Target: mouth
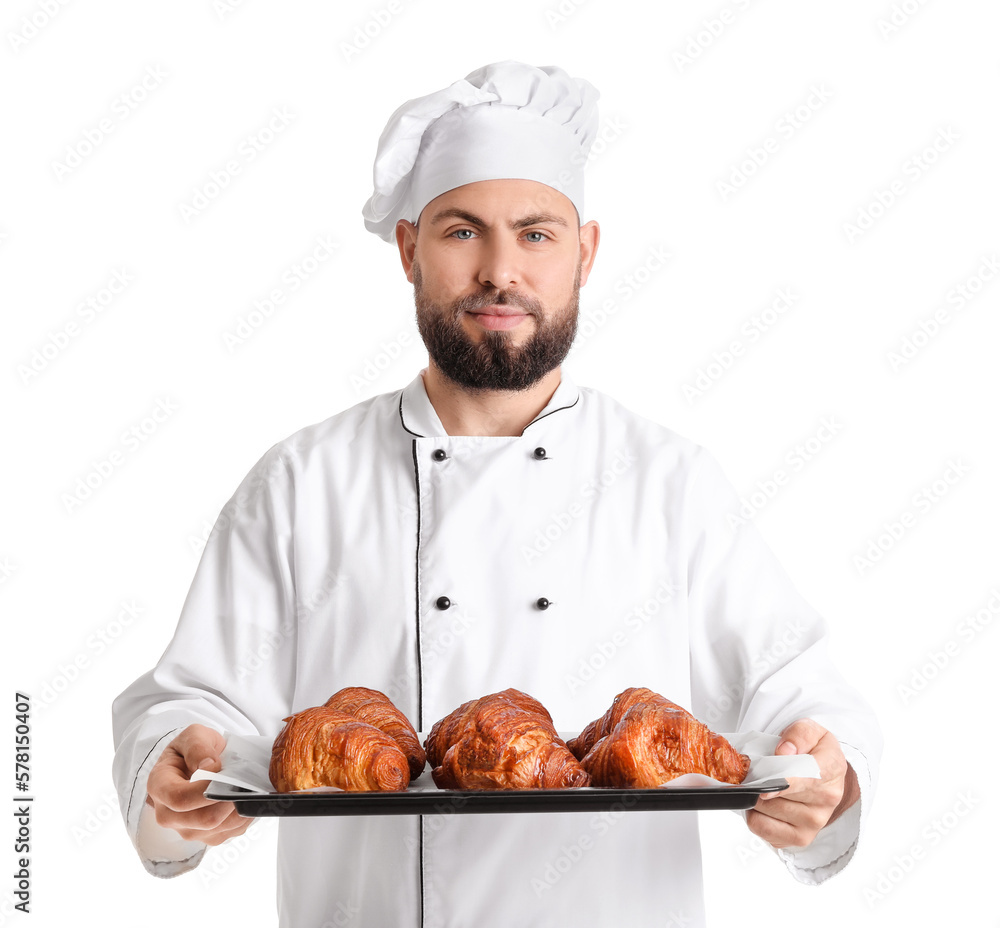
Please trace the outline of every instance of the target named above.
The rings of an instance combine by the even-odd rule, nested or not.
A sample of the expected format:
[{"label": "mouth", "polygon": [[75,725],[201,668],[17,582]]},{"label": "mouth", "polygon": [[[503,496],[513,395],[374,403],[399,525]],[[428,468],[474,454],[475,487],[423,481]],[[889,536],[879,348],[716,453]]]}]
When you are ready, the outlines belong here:
[{"label": "mouth", "polygon": [[527,314],[524,310],[518,307],[509,305],[492,304],[483,308],[469,311],[477,315],[483,314],[488,315],[505,317],[508,316],[522,316]]},{"label": "mouth", "polygon": [[507,305],[493,304],[468,313],[484,328],[492,330],[509,330],[521,324],[530,315],[519,308]]}]

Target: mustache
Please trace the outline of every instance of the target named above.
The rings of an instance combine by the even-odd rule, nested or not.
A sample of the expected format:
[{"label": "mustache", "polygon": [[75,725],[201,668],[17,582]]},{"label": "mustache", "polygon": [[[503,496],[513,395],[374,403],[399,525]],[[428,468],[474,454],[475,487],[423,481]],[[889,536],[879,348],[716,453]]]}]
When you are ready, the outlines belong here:
[{"label": "mustache", "polygon": [[538,301],[512,290],[505,290],[491,289],[468,295],[456,301],[453,307],[456,315],[466,312],[474,312],[492,305],[513,305],[517,306],[529,314],[537,316],[541,314],[541,307]]}]

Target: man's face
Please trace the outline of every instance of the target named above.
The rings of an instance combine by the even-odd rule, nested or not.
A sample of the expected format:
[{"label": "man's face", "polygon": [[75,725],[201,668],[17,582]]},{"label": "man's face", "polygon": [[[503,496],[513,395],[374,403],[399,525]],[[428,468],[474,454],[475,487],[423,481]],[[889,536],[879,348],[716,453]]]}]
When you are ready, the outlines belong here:
[{"label": "man's face", "polygon": [[527,180],[492,180],[465,185],[437,197],[422,210],[418,228],[402,221],[396,231],[409,279],[413,281],[418,327],[433,362],[450,380],[473,392],[488,390],[515,391],[527,389],[564,361],[576,333],[580,288],[591,265],[596,244],[596,222],[579,228],[575,207],[568,198],[546,185]]}]

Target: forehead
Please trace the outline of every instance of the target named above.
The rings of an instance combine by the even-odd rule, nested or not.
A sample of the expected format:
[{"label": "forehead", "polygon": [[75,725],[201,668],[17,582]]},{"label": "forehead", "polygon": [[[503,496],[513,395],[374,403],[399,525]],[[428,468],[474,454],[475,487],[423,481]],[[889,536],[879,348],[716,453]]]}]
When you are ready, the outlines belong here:
[{"label": "forehead", "polygon": [[432,222],[437,214],[447,210],[458,209],[480,216],[487,222],[508,223],[529,214],[547,214],[562,220],[573,228],[577,223],[576,209],[571,200],[554,188],[536,181],[517,179],[495,179],[475,182],[451,189],[430,201],[421,212],[420,222]]}]

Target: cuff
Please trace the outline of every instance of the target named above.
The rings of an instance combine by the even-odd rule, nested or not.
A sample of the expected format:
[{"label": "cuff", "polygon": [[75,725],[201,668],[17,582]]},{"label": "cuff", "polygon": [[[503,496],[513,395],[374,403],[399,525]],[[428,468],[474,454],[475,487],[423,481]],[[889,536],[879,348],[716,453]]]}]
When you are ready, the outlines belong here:
[{"label": "cuff", "polygon": [[158,739],[147,753],[134,778],[126,812],[126,827],[146,871],[157,877],[169,878],[194,869],[200,862],[208,846],[200,842],[187,841],[172,829],[163,827],[156,822],[154,809],[146,802],[146,785],[150,771],[178,729],[173,729]]},{"label": "cuff", "polygon": [[810,885],[818,885],[843,869],[853,856],[857,846],[860,828],[862,799],[859,799],[834,822],[824,827],[807,847],[777,849],[778,856],[797,880]]},{"label": "cuff", "polygon": [[175,877],[198,866],[208,846],[200,842],[184,840],[175,830],[161,826],[156,822],[154,809],[143,800],[135,842],[136,849],[145,868],[152,875],[163,878]]},{"label": "cuff", "polygon": [[810,885],[818,885],[843,869],[854,856],[860,837],[873,792],[872,772],[867,759],[863,752],[851,745],[841,742],[845,757],[857,776],[860,798],[834,822],[824,827],[809,846],[802,848],[787,848],[776,851],[779,857],[797,880]]}]

